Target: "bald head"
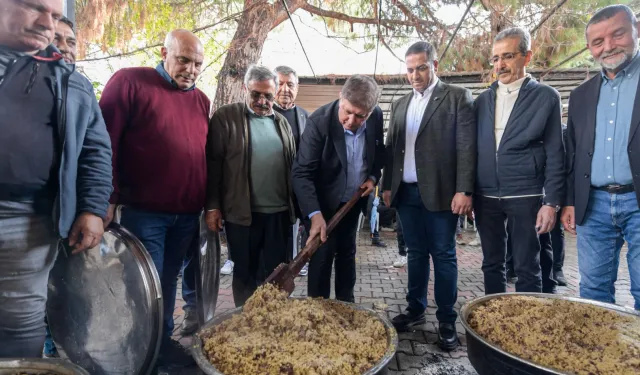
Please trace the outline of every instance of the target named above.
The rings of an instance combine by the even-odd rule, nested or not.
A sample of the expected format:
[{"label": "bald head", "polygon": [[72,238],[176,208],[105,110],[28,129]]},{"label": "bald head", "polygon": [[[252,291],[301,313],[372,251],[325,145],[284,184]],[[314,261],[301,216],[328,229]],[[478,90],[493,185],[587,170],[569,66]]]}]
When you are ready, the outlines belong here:
[{"label": "bald head", "polygon": [[177,29],[168,33],[165,39],[164,45],[161,50],[162,58],[164,63],[164,67],[179,89],[186,90],[192,87],[200,73],[202,67],[204,56],[204,49],[202,43],[192,32],[182,29]]}]

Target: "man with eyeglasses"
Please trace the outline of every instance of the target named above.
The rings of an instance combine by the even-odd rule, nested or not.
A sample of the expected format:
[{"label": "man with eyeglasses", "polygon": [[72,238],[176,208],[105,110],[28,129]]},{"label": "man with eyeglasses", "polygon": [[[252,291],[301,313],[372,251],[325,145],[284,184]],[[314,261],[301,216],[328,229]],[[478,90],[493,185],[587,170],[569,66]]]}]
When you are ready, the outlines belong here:
[{"label": "man with eyeglasses", "polygon": [[491,62],[498,80],[476,99],[476,109],[478,152],[476,186],[474,201],[474,210],[484,258],[482,266],[486,294],[506,292],[505,256],[507,251],[507,240],[511,242],[514,270],[518,278],[515,286],[517,292],[552,292],[556,284],[552,277],[552,253],[549,246],[544,246],[542,255],[539,236],[550,231],[554,227],[556,215],[564,201],[564,178],[561,112],[562,104],[558,92],[550,87],[539,83],[526,72],[526,67],[532,58],[530,34],[521,28],[510,28],[499,33],[494,40]]},{"label": "man with eyeglasses", "polygon": [[232,287],[235,306],[242,306],[278,265],[289,260],[287,242],[295,216],[291,178],[291,169],[295,155],[295,144],[288,121],[279,113],[272,110],[279,81],[278,76],[265,66],[250,66],[244,77],[245,101],[223,106],[216,110],[210,121],[207,142],[207,177],[206,221],[209,228],[214,231],[221,230],[224,222],[230,257],[234,264]]},{"label": "man with eyeglasses", "polygon": [[177,287],[177,278],[187,251],[199,232],[200,216],[205,202],[206,190],[206,171],[205,148],[210,107],[210,102],[206,95],[195,86],[204,60],[204,49],[200,40],[191,31],[179,29],[169,32],[161,49],[162,61],[154,68],[144,67],[126,68],[116,72],[107,84],[101,96],[100,105],[111,138],[113,150],[113,180],[114,192],[111,197],[107,223],[112,219],[117,205],[122,206],[120,223],[141,241],[151,256],[159,276],[162,288],[164,321],[158,365],[164,367],[190,366],[196,363],[180,343],[172,339],[174,324],[173,316]]},{"label": "man with eyeglasses", "polygon": [[599,10],[588,22],[585,31],[587,46],[593,58],[602,68],[601,72],[571,92],[569,104],[566,144],[567,152],[567,200],[562,215],[563,229],[577,235],[577,245],[580,279],[580,297],[615,304],[616,283],[622,245],[627,242],[627,261],[631,285],[630,289],[635,301],[635,309],[640,310],[640,103],[638,95],[640,86],[639,23],[633,11],[625,5],[612,5]]},{"label": "man with eyeglasses", "polygon": [[[342,87],[340,98],[317,109],[309,118],[293,168],[293,185],[302,214],[311,221],[308,242],[319,236],[324,243],[312,257],[309,266],[308,296],[329,299],[331,290],[331,276],[335,260],[335,296],[339,301],[354,302],[354,288],[356,280],[356,232],[360,212],[366,207],[368,195],[373,192],[380,178],[385,156],[382,111],[378,106],[379,88],[373,78],[361,75],[354,75],[349,78]],[[343,218],[328,238],[326,231],[327,221],[358,192],[360,188],[364,188],[361,199]]]},{"label": "man with eyeglasses", "polygon": [[410,46],[405,54],[408,79],[413,88],[411,92],[392,104],[389,128],[386,139],[387,157],[383,181],[383,197],[386,204],[397,208],[400,218],[408,254],[408,290],[406,298],[408,305],[405,311],[393,318],[392,322],[398,331],[407,331],[426,322],[427,295],[430,265],[428,260],[433,259],[435,284],[436,317],[438,321],[438,345],[444,350],[454,350],[459,344],[455,323],[458,316],[454,309],[457,299],[457,277],[458,273],[455,243],[458,215],[467,213],[471,208],[475,174],[476,134],[471,91],[444,83],[436,75],[438,66],[437,51],[430,43],[422,41]]}]

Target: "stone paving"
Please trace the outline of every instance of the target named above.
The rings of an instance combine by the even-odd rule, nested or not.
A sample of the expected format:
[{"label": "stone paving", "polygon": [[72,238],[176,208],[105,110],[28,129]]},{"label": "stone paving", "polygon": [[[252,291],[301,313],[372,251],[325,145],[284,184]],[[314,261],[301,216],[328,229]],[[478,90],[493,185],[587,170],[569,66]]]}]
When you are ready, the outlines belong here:
[{"label": "stone paving", "polygon": [[[433,298],[433,276],[429,282],[428,296],[427,323],[413,332],[400,334],[397,354],[388,367],[389,375],[472,375],[476,373],[467,358],[465,332],[460,322],[456,324],[461,343],[460,348],[452,352],[443,352],[435,345],[437,338],[437,320],[435,316],[436,307]],[[391,266],[397,255],[397,245],[394,232],[382,232],[381,236],[387,244],[387,248],[372,247],[367,232],[362,232],[358,240],[357,267],[358,276],[355,291],[356,302],[369,307],[383,308],[390,319],[404,310],[407,284],[407,274],[405,269],[398,269]],[[481,269],[482,255],[480,247],[459,245],[457,251],[459,271],[457,311],[468,300],[484,295],[483,277]],[[569,286],[557,288],[560,294],[578,297],[578,281],[577,257],[574,236],[567,234],[566,243],[566,255],[564,271]],[[630,286],[626,258],[626,248],[622,250],[616,296],[617,304],[633,308],[633,299],[629,291]],[[231,276],[222,276],[216,314],[234,308],[231,286]],[[190,344],[190,338],[177,336],[183,317],[182,302],[179,292],[174,316],[176,323],[176,337],[185,345]],[[306,296],[306,277],[297,277],[294,296]],[[475,233],[469,230],[463,233],[463,238],[467,243],[475,237]],[[509,291],[514,291],[513,285],[509,285]],[[223,254],[223,263],[227,255]]]}]

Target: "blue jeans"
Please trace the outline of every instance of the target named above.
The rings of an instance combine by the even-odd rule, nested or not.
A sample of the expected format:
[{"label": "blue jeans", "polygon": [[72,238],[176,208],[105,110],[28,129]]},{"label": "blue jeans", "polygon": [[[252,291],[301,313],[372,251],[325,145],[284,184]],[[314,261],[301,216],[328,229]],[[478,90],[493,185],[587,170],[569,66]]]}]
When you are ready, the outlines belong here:
[{"label": "blue jeans", "polygon": [[197,251],[199,251],[199,241],[193,240],[188,250],[183,262],[182,281],[182,297],[185,303],[183,310],[196,310],[196,269],[198,260]]},{"label": "blue jeans", "polygon": [[622,246],[625,240],[628,245],[627,259],[630,277],[631,291],[635,301],[635,309],[640,311],[640,209],[634,192],[623,194],[611,194],[607,192],[591,189],[585,220],[577,228],[577,245],[579,262],[580,282],[580,296],[586,298],[609,303],[615,303],[615,283],[617,279],[620,253]]},{"label": "blue jeans", "polygon": [[135,235],[141,241],[152,258],[160,279],[162,289],[164,322],[163,331],[163,338],[168,339],[172,336],[174,325],[173,316],[177,287],[177,278],[186,253],[199,228],[199,214],[167,214],[138,210],[126,206],[122,211],[121,224]]},{"label": "blue jeans", "polygon": [[449,211],[434,212],[426,209],[422,201],[417,185],[403,183],[400,187],[397,198],[397,209],[401,220],[405,243],[408,249],[408,292],[406,297],[408,304],[407,310],[414,314],[424,313],[427,306],[427,295],[430,267],[429,263],[430,255],[433,259],[435,278],[434,287],[435,301],[438,307],[436,314],[438,321],[442,323],[454,323],[457,317],[454,307],[457,300],[457,283],[458,271],[455,244],[455,238],[458,216]]}]

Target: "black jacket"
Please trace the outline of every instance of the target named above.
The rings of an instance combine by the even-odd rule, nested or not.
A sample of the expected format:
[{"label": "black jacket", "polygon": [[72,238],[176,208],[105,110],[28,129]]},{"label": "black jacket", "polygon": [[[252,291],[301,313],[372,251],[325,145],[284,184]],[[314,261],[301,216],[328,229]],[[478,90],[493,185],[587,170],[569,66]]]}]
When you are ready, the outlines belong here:
[{"label": "black jacket", "polygon": [[[457,192],[473,192],[475,175],[476,158],[476,127],[473,109],[473,99],[469,90],[439,81],[435,87],[422,118],[415,144],[415,156],[419,190],[424,206],[431,211],[451,211],[451,200]],[[408,107],[413,95],[413,91],[392,104],[390,123],[386,140],[387,148],[387,158],[383,182],[383,191],[391,190],[392,207],[395,203],[395,197],[403,178],[406,136],[406,120]]]},{"label": "black jacket", "polygon": [[476,188],[476,194],[500,197],[526,195],[545,194],[545,202],[561,206],[565,197],[564,169],[563,163],[564,155],[562,136],[561,109],[561,98],[556,90],[533,79],[525,79],[508,121],[497,151],[495,137],[495,113],[497,82],[491,85],[490,89],[482,93],[475,101],[478,138],[478,150]]},{"label": "black jacket", "polygon": [[[297,123],[290,124],[293,137],[295,142],[296,150],[299,150],[302,132],[303,133],[306,126],[307,118],[309,117],[309,113],[301,107],[296,105],[293,109]],[[274,110],[282,114],[286,118],[285,114],[286,110],[283,109],[277,105],[273,105]]]},{"label": "black jacket", "polygon": [[[586,213],[591,186],[591,168],[594,149],[596,122],[596,112],[602,79],[601,73],[576,88],[570,95],[567,126],[567,136],[565,140],[566,150],[567,192],[566,206],[575,206],[575,220],[578,225],[582,224]],[[640,203],[640,151],[640,135],[638,131],[640,124],[640,101],[636,95],[631,121],[627,152],[630,164],[635,191]]]},{"label": "black jacket", "polygon": [[[318,108],[307,120],[307,125],[302,136],[300,151],[297,153],[292,172],[294,190],[302,215],[306,217],[313,212],[321,211],[326,220],[335,213],[339,205],[347,184],[347,159],[344,129],[338,120],[338,100]],[[373,176],[379,182],[384,161],[383,122],[383,116],[380,108],[376,107],[371,115],[366,121],[365,137],[367,158],[368,176]],[[364,205],[367,199],[363,199]]]}]

